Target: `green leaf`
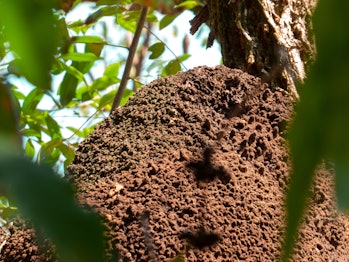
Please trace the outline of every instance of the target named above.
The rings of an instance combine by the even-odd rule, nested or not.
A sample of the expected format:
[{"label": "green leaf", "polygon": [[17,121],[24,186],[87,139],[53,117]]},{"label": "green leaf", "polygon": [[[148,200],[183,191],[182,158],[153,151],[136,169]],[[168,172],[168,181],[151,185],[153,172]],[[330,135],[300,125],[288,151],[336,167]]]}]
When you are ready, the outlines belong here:
[{"label": "green leaf", "polygon": [[28,139],[25,146],[26,155],[30,157],[31,158],[33,158],[35,154],[35,149],[34,147],[31,139]]},{"label": "green leaf", "polygon": [[0,31],[0,62],[6,55],[6,49],[4,40],[2,36],[3,34],[4,33]]},{"label": "green leaf", "polygon": [[83,132],[78,129],[74,127],[69,126],[66,128],[74,133],[72,134],[74,134],[82,138],[85,138],[85,136]]},{"label": "green leaf", "polygon": [[60,138],[55,138],[46,143],[43,144],[40,149],[38,155],[37,162],[40,163],[55,164],[59,157],[59,154],[58,154],[53,151],[60,146],[63,142],[64,141]]},{"label": "green leaf", "polygon": [[12,0],[10,1],[1,1],[0,14],[0,25],[4,25],[4,38],[10,42],[10,49],[19,56],[21,60],[20,67],[20,72],[33,84],[39,88],[47,90],[51,88],[51,81],[50,70],[54,55],[58,44],[57,33],[55,25],[55,19],[53,13],[54,1],[47,1],[39,0],[35,1],[19,0]]},{"label": "green leaf", "polygon": [[177,58],[179,62],[182,62],[186,60],[192,56],[189,54],[184,54],[182,55]]},{"label": "green leaf", "polygon": [[133,33],[135,33],[136,28],[139,18],[140,14],[140,10],[136,10],[138,11],[129,11],[121,13],[118,13],[116,17],[116,22],[121,26],[127,30]]},{"label": "green leaf", "polygon": [[111,77],[118,77],[120,67],[121,63],[122,62],[116,62],[118,63],[114,63],[107,66],[104,72],[104,76]]},{"label": "green leaf", "polygon": [[67,145],[63,143],[59,146],[59,148],[60,150],[65,157],[67,159],[64,161],[64,165],[65,169],[70,165],[74,158],[75,154],[74,149]]},{"label": "green leaf", "polygon": [[15,105],[15,100],[13,94],[9,85],[0,78],[0,114],[1,118],[0,125],[0,135],[6,135],[10,136],[14,141],[18,140],[19,147],[22,147],[21,143],[22,144],[18,130],[19,114]]},{"label": "green leaf", "polygon": [[61,179],[53,173],[50,167],[42,165],[36,165],[29,160],[21,157],[2,155],[0,157],[0,181],[2,188],[6,190],[10,198],[18,208],[21,214],[32,221],[38,235],[42,239],[49,237],[56,247],[60,261],[69,261],[74,262],[83,261],[88,262],[105,261],[104,253],[105,245],[103,233],[104,229],[97,215],[83,209],[76,203],[73,192],[68,183]]},{"label": "green leaf", "polygon": [[36,137],[40,139],[41,139],[41,131],[36,129],[27,128],[25,129],[24,129],[21,131],[23,135],[23,136],[32,137]]},{"label": "green leaf", "polygon": [[129,89],[125,89],[124,94],[123,92],[123,96],[120,102],[120,106],[122,106],[126,104],[129,99],[134,93],[133,91]]},{"label": "green leaf", "polygon": [[27,95],[23,102],[22,111],[23,114],[29,115],[35,110],[37,106],[40,102],[44,94],[41,89],[35,88]]},{"label": "green leaf", "polygon": [[160,30],[161,30],[168,26],[169,25],[178,17],[179,13],[175,14],[168,14],[163,17],[160,21],[159,26]]},{"label": "green leaf", "polygon": [[80,81],[75,75],[70,74],[67,72],[64,77],[63,80],[60,85],[59,90],[60,98],[60,102],[62,106],[65,106],[70,103],[75,96],[76,90],[77,87]]},{"label": "green leaf", "polygon": [[98,43],[103,44],[107,42],[101,37],[99,36],[92,36],[86,35],[84,36],[76,36],[72,37],[71,41],[75,43]]},{"label": "green leaf", "polygon": [[149,58],[150,59],[155,59],[162,55],[165,49],[165,46],[163,42],[158,42],[152,45],[147,49],[151,52],[152,52],[152,53]]},{"label": "green leaf", "polygon": [[114,6],[109,6],[103,7],[99,9],[90,15],[88,17],[85,22],[85,24],[89,25],[90,24],[96,23],[100,18],[107,16],[114,16],[116,13],[117,9],[117,5],[112,5]]},{"label": "green leaf", "polygon": [[181,69],[180,63],[176,58],[175,60],[171,60],[165,67],[163,70],[162,75],[164,76],[173,75],[180,71]]},{"label": "green leaf", "polygon": [[55,120],[47,113],[46,112],[45,119],[47,125],[48,131],[48,132],[52,139],[53,138],[61,138],[62,136],[61,132],[61,128]]},{"label": "green leaf", "polygon": [[110,86],[114,84],[119,82],[119,80],[117,78],[113,77],[112,78],[105,76],[101,76],[103,77],[98,78],[92,83],[91,90],[104,90]]},{"label": "green leaf", "polygon": [[198,6],[203,6],[203,4],[198,1],[188,0],[189,1],[184,1],[181,3],[175,6],[178,8],[192,9]]},{"label": "green leaf", "polygon": [[68,54],[63,54],[61,57],[65,60],[70,60],[80,62],[93,62],[99,58],[93,53],[66,53]]},{"label": "green leaf", "polygon": [[[1,214],[0,221],[1,219],[0,225],[3,226],[6,224],[6,219],[8,219],[12,217],[18,213],[17,211],[17,207],[13,206],[9,201],[7,197],[3,196],[1,196],[0,199],[0,206]],[[5,221],[2,220],[5,219]]]},{"label": "green leaf", "polygon": [[179,254],[177,255],[168,262],[185,262],[185,259],[183,255],[181,254]]},{"label": "green leaf", "polygon": [[100,59],[100,56],[102,51],[104,47],[104,44],[96,43],[87,43],[86,46],[85,51],[88,52],[92,53],[97,57]]},{"label": "green leaf", "polygon": [[109,92],[103,96],[102,97],[99,102],[98,110],[99,109],[100,110],[108,105],[110,105],[110,107],[116,94],[116,90],[113,90]]},{"label": "green leaf", "polygon": [[72,66],[69,66],[59,60],[58,60],[59,62],[67,73],[73,76],[80,81],[81,81],[85,78],[84,77],[83,73],[79,71],[76,67],[78,66],[78,63],[76,62],[74,63],[73,61]]},{"label": "green leaf", "polygon": [[349,185],[349,166],[348,161],[344,163],[339,163],[338,160],[335,165],[335,169],[336,177],[335,175],[336,181],[336,197],[338,205],[338,207],[342,210],[348,211],[349,209],[349,189],[348,191]]},{"label": "green leaf", "polygon": [[348,170],[349,150],[349,121],[348,117],[349,113],[349,80],[347,76],[349,71],[349,66],[347,62],[349,57],[347,50],[349,43],[349,30],[342,30],[339,25],[347,24],[349,8],[349,2],[329,1],[320,1],[317,6],[316,13],[313,19],[317,46],[317,59],[307,77],[305,84],[300,89],[300,101],[296,107],[296,113],[289,134],[289,142],[292,159],[292,170],[286,202],[287,206],[287,217],[286,234],[283,253],[283,261],[289,261],[297,235],[299,224],[303,215],[309,195],[309,191],[316,167],[323,159],[327,159],[334,163],[336,170],[336,188],[339,207],[348,211],[348,192],[343,192],[349,188]]}]

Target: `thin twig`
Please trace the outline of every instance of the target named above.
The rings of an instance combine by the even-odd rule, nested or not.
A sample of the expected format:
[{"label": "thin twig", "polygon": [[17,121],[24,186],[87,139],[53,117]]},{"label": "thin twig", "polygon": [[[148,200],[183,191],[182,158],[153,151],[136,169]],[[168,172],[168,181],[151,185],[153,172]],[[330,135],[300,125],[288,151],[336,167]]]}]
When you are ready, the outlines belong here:
[{"label": "thin twig", "polygon": [[140,17],[137,26],[131,45],[129,51],[129,55],[128,55],[126,63],[125,68],[120,84],[119,88],[115,97],[114,96],[114,100],[111,111],[114,111],[119,105],[121,101],[127,82],[129,78],[130,71],[132,67],[133,63],[133,61],[137,48],[140,36],[145,23],[146,18],[148,13],[149,7],[145,6],[142,7],[142,8]]},{"label": "thin twig", "polygon": [[[170,49],[168,45],[157,36],[149,27],[145,26],[143,27],[148,30],[151,34],[152,35],[158,40],[162,43],[164,44],[165,48],[169,50],[177,60],[179,60],[178,56]],[[181,61],[179,61],[181,66],[182,66],[184,70],[188,70],[185,66]]]}]

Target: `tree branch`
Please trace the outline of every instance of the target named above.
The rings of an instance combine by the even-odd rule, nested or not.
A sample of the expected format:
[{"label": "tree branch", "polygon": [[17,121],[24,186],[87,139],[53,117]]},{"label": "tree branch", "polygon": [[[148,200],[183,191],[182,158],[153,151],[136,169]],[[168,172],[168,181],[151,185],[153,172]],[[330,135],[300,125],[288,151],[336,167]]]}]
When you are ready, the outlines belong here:
[{"label": "tree branch", "polygon": [[137,48],[140,36],[145,23],[146,18],[148,13],[149,7],[145,6],[142,7],[142,8],[140,17],[137,26],[131,45],[129,51],[129,55],[128,55],[126,63],[125,68],[120,84],[119,88],[115,97],[114,100],[111,111],[114,111],[120,104],[127,82],[129,78],[130,71],[132,67],[133,63],[133,61]]}]

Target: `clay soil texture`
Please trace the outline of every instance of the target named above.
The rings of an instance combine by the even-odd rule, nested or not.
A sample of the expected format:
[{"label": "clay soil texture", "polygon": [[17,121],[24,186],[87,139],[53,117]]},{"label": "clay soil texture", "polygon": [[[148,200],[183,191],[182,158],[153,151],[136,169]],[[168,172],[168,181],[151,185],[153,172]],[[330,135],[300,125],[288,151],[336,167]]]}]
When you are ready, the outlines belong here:
[{"label": "clay soil texture", "polygon": [[[293,106],[286,92],[278,89],[273,90],[256,78],[241,71],[218,66],[213,68],[201,67],[157,80],[145,86],[123,107],[118,109],[102,122],[88,138],[80,144],[74,161],[68,170],[67,178],[75,184],[80,202],[91,206],[101,214],[105,221],[110,239],[108,254],[112,261],[170,261],[175,258],[179,261],[279,261],[281,244],[285,226],[285,215],[284,200],[290,172],[290,163],[285,137]],[[311,192],[309,208],[303,222],[292,261],[349,261],[349,219],[336,210],[333,189],[333,173],[319,167]],[[14,228],[11,236],[1,251],[1,261],[49,261],[52,253],[39,250],[33,240],[33,234],[30,230]]]}]

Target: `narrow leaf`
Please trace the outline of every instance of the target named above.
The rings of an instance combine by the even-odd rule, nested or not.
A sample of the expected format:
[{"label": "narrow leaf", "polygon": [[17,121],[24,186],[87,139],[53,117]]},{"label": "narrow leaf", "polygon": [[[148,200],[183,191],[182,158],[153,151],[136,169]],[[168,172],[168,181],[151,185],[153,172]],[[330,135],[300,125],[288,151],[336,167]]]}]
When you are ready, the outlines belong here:
[{"label": "narrow leaf", "polygon": [[62,106],[65,106],[70,103],[75,96],[75,92],[78,84],[80,83],[79,79],[72,75],[68,73],[66,73],[60,85],[59,90],[60,98],[60,102]]},{"label": "narrow leaf", "polygon": [[80,62],[93,62],[99,58],[93,53],[66,53],[68,54],[63,54],[61,57],[65,60],[70,60]]},{"label": "narrow leaf", "polygon": [[43,94],[42,90],[38,89],[39,88],[34,88],[27,96],[24,100],[23,103],[22,109],[22,113],[29,115],[35,110],[37,106],[40,102],[44,94]]},{"label": "narrow leaf", "polygon": [[84,35],[86,36],[76,36],[72,37],[71,41],[75,43],[99,43],[104,44],[106,42],[102,37],[98,36]]},{"label": "narrow leaf", "polygon": [[164,16],[160,21],[159,26],[160,30],[161,30],[168,26],[169,25],[178,17],[179,13],[175,14],[169,14]]},{"label": "narrow leaf", "polygon": [[188,10],[192,9],[197,6],[202,6],[203,4],[198,1],[188,0],[187,1],[183,1],[183,2],[175,6],[178,8],[181,8],[190,9]]},{"label": "narrow leaf", "polygon": [[34,147],[31,139],[28,139],[25,146],[26,155],[31,158],[33,158],[35,154],[35,149]]},{"label": "narrow leaf", "polygon": [[55,120],[47,113],[45,117],[46,125],[47,123],[48,132],[52,139],[53,138],[60,138],[62,137],[61,132],[61,128]]}]

